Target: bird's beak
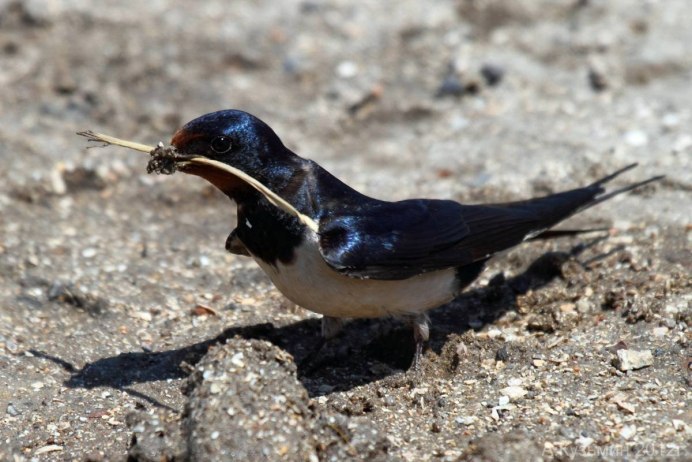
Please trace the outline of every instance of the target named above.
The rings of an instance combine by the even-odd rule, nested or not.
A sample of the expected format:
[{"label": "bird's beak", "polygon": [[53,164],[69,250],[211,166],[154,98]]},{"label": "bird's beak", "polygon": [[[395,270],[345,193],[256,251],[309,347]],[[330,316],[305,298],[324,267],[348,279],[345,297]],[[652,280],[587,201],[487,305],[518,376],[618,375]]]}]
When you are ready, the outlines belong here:
[{"label": "bird's beak", "polygon": [[[222,168],[222,164],[218,162],[213,163],[205,162],[206,157],[199,155],[180,152],[181,148],[202,137],[202,134],[191,132],[182,128],[175,132],[171,139],[171,147],[167,148],[159,149],[160,157],[163,162],[173,162],[176,170],[203,178],[230,197],[241,187],[248,187],[246,183],[230,172],[226,169]],[[158,153],[153,152],[153,158],[157,157]]]},{"label": "bird's beak", "polygon": [[232,199],[238,190],[250,188],[257,190],[272,204],[278,208],[296,217],[311,230],[318,232],[320,225],[310,217],[301,213],[295,207],[254,178],[241,170],[218,161],[202,156],[189,155],[186,159],[176,160],[177,170],[204,178]]}]

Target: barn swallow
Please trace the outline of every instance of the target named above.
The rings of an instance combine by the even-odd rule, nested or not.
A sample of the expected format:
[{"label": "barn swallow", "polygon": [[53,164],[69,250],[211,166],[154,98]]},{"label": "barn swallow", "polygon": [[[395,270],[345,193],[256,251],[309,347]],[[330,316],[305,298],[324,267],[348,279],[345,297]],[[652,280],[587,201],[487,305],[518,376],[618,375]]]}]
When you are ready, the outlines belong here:
[{"label": "barn swallow", "polygon": [[[543,197],[513,202],[477,205],[464,205],[451,200],[417,199],[389,202],[368,197],[345,184],[315,162],[300,157],[287,148],[268,125],[252,115],[238,110],[224,110],[204,115],[187,123],[174,134],[171,143],[179,170],[206,179],[237,204],[237,226],[226,239],[226,249],[231,253],[252,257],[282,294],[298,305],[322,315],[322,339],[330,339],[338,333],[345,318],[404,317],[411,321],[416,346],[412,366],[418,368],[424,344],[429,338],[428,311],[450,301],[479,276],[488,260],[495,254],[533,238],[561,235],[550,228],[576,213],[613,197],[660,179],[655,177],[606,193],[603,185],[637,164],[630,165],[587,186]],[[246,181],[218,167],[227,164],[259,182],[296,210],[291,214]],[[185,162],[201,158],[213,160],[209,163]]]}]

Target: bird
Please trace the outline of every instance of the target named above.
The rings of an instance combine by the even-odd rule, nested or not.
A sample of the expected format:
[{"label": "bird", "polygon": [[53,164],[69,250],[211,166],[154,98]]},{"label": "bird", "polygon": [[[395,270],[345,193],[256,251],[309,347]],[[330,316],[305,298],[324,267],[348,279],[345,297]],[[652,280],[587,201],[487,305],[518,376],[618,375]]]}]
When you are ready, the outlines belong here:
[{"label": "bird", "polygon": [[[415,347],[411,368],[419,369],[424,346],[430,337],[429,310],[450,302],[477,278],[493,255],[535,238],[574,234],[581,231],[562,231],[550,229],[573,215],[613,197],[661,179],[657,176],[608,192],[604,185],[638,164],[631,164],[586,186],[540,197],[510,202],[472,205],[441,199],[409,199],[391,202],[370,197],[345,184],[314,161],[299,156],[287,148],[268,124],[243,110],[229,109],[205,114],[187,123],[174,133],[170,143],[178,170],[205,179],[237,204],[237,226],[229,234],[224,247],[231,253],[253,258],[279,291],[292,302],[310,311],[321,314],[321,340],[326,342],[336,337],[347,319],[394,317],[403,318],[412,325]],[[245,175],[234,175],[218,166],[229,166]],[[186,162],[191,159],[204,159],[210,162]],[[285,201],[288,205],[279,208],[276,201]],[[255,181],[266,188],[257,188]]]}]

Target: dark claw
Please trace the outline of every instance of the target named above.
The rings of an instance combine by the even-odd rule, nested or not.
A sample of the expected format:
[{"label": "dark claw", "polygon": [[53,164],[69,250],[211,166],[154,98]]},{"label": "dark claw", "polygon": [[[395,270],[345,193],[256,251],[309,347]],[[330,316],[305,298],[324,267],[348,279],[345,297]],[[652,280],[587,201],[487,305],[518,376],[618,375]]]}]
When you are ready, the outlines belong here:
[{"label": "dark claw", "polygon": [[411,371],[416,372],[420,372],[422,356],[425,341],[421,339],[416,341],[415,350],[412,362],[410,368]]},{"label": "dark claw", "polygon": [[424,346],[429,338],[429,319],[426,313],[420,314],[411,318],[411,323],[413,328],[413,332],[415,344],[415,351],[412,363],[410,369],[415,372],[419,372]]}]

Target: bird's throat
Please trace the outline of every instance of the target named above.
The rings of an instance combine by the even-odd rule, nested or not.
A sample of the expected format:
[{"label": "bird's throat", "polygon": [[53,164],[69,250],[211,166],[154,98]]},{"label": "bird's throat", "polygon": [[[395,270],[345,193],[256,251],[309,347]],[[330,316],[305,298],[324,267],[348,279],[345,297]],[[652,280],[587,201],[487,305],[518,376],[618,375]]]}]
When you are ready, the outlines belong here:
[{"label": "bird's throat", "polygon": [[222,192],[232,199],[236,199],[247,192],[252,189],[248,184],[239,178],[227,172],[208,165],[204,165],[189,163],[180,166],[179,170],[185,173],[201,177],[213,185]]}]

